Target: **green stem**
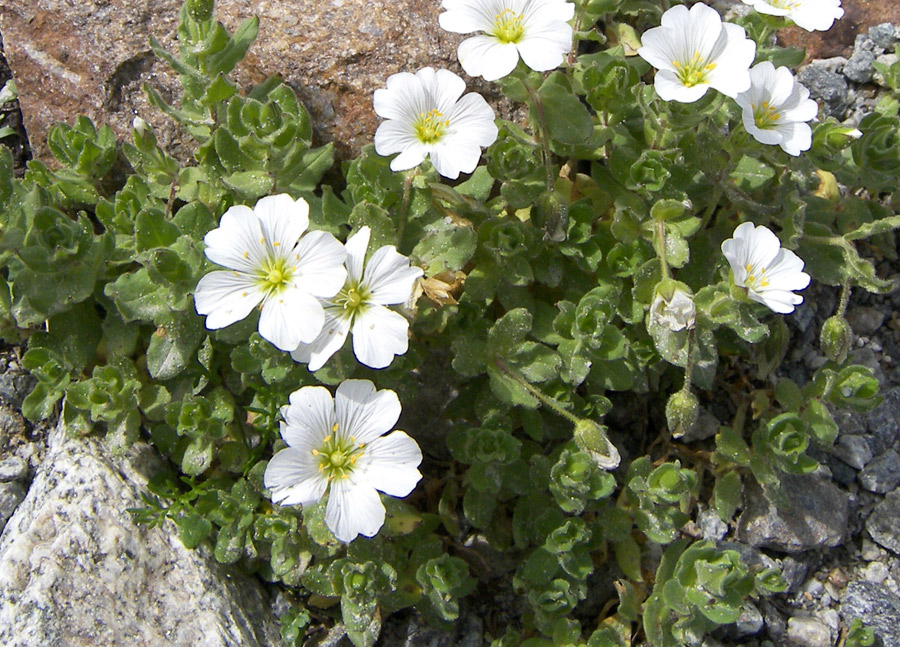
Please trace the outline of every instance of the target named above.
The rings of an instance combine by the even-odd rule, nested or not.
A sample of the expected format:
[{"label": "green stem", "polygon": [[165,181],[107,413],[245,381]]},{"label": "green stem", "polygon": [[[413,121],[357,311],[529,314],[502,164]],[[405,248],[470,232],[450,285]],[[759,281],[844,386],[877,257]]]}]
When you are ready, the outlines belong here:
[{"label": "green stem", "polygon": [[397,224],[397,244],[399,248],[402,243],[403,235],[408,214],[408,210],[411,198],[411,189],[412,183],[418,174],[418,166],[405,174],[404,186],[399,216]]},{"label": "green stem", "polygon": [[553,175],[551,163],[551,154],[548,135],[546,125],[546,119],[543,106],[542,101],[536,89],[528,82],[527,78],[523,76],[521,80],[529,95],[534,103],[537,117],[537,122],[535,125],[539,132],[543,151],[543,161],[545,169],[545,177],[548,193],[553,192]]},{"label": "green stem", "polygon": [[657,220],[656,224],[657,228],[656,233],[657,245],[659,257],[661,265],[661,274],[663,281],[670,277],[666,254],[666,240],[665,223],[661,220]]},{"label": "green stem", "polygon": [[692,372],[694,361],[693,355],[694,345],[694,328],[690,328],[689,330],[687,342],[687,357],[685,369],[685,377],[682,392],[690,393],[692,382]]},{"label": "green stem", "polygon": [[501,358],[494,358],[494,363],[507,377],[511,378],[542,403],[547,406],[559,415],[565,418],[574,424],[579,424],[582,420],[563,407],[560,402],[548,396],[528,382],[513,369],[508,366]]},{"label": "green stem", "polygon": [[842,289],[838,310],[837,315],[841,317],[845,316],[846,309],[850,298],[851,288],[849,280],[845,280]]}]

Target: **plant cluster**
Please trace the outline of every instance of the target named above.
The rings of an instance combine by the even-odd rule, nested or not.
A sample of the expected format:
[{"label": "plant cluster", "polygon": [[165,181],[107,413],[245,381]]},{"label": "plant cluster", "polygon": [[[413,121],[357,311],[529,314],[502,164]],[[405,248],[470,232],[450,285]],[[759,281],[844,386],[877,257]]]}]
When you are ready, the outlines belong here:
[{"label": "plant cluster", "polygon": [[[888,96],[855,130],[828,119],[811,124],[816,107],[790,71],[804,53],[771,45],[769,36],[789,18],[806,27],[812,5],[828,5],[807,28],[825,29],[841,14],[837,0],[802,0],[785,19],[772,2],[744,0],[760,10],[730,24],[703,3],[667,9],[643,0],[445,0],[439,24],[456,33],[481,32],[459,45],[462,69],[498,83],[506,96],[527,106],[529,123],[505,122],[453,72],[429,68],[392,75],[374,97],[374,110],[384,119],[371,145],[322,183],[334,163],[331,146],[314,146],[309,115],[289,87],[275,77],[242,92],[228,77],[257,35],[256,18],[229,34],[213,16],[213,0],[186,0],[178,24],[179,56],[151,45],[179,74],[184,91],[177,107],[146,87],[150,100],[196,140],[194,160],[184,165],[159,147],[151,125],[135,118],[132,142],[119,145],[110,129],[84,118],[52,128],[48,142],[57,164],[30,161],[24,178],[15,180],[10,153],[0,148],[0,336],[28,345],[22,361],[38,381],[22,408],[32,421],[60,413],[76,434],[104,428],[113,450],[146,438],[171,462],[134,516],[149,525],[173,521],[187,546],[210,542],[216,558],[283,585],[295,607],[282,618],[284,638],[296,645],[320,625],[339,622],[357,647],[371,646],[389,614],[412,606],[438,626],[450,626],[469,593],[511,592],[522,600],[505,627],[486,627],[497,647],[699,645],[708,632],[736,620],[745,601],[784,589],[780,576],[725,545],[691,539],[684,526],[704,504],[731,524],[750,481],[777,498],[781,473],[806,474],[818,468],[807,449],[836,441],[835,409],[868,410],[880,402],[871,370],[846,363],[852,337],[844,314],[850,289],[891,290],[859,245],[896,259],[896,172],[900,165],[898,101]],[[791,339],[786,323],[811,279],[841,289],[841,305],[820,331],[826,363],[803,385],[778,371]],[[713,439],[689,445],[702,403],[715,401],[722,421]],[[599,572],[614,572],[616,596],[598,609],[584,603]],[[629,401],[645,402],[646,421],[622,413]]]}]

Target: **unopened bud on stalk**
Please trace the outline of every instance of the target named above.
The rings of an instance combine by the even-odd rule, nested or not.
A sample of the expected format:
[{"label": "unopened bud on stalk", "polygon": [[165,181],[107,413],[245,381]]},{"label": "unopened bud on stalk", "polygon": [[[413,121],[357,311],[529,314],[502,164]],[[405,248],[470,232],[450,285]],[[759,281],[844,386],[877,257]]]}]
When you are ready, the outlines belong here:
[{"label": "unopened bud on stalk", "polygon": [[862,132],[858,128],[838,127],[828,131],[826,135],[826,140],[829,146],[834,148],[843,149],[862,136]]},{"label": "unopened bud on stalk", "polygon": [[661,282],[657,285],[649,313],[651,324],[662,326],[674,332],[693,328],[695,324],[696,309],[692,298],[692,294],[688,286],[680,282],[669,279]]},{"label": "unopened bud on stalk", "polygon": [[683,389],[670,396],[666,406],[666,417],[669,430],[673,438],[680,438],[692,429],[697,422],[699,411],[699,402],[695,395],[688,390]]},{"label": "unopened bud on stalk", "polygon": [[213,14],[214,0],[187,0],[186,9],[191,18],[197,22],[204,22],[209,20]]},{"label": "unopened bud on stalk", "polygon": [[607,470],[615,469],[620,463],[621,459],[618,451],[607,437],[607,428],[587,419],[583,419],[576,423],[574,434],[574,440],[579,449],[589,454],[597,465],[602,469]]},{"label": "unopened bud on stalk", "polygon": [[852,344],[853,336],[850,325],[842,315],[834,315],[824,322],[820,334],[820,346],[822,351],[828,359],[841,365],[846,359]]}]

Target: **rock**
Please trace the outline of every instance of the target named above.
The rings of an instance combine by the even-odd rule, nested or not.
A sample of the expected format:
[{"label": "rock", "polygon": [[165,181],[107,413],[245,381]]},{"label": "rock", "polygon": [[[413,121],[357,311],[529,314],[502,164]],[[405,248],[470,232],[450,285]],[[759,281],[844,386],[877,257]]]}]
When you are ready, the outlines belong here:
[{"label": "rock", "polygon": [[840,614],[845,625],[849,625],[855,618],[860,618],[864,624],[872,628],[877,637],[881,639],[883,645],[888,646],[900,645],[900,624],[898,620],[900,616],[900,597],[890,591],[881,585],[863,581],[856,581],[849,584],[841,601]]},{"label": "rock", "polygon": [[896,490],[886,496],[884,500],[875,507],[866,521],[866,528],[873,540],[882,546],[896,553],[900,553],[900,490]]},{"label": "rock", "polygon": [[36,383],[36,379],[29,374],[23,371],[8,371],[0,374],[0,402],[14,407],[19,409],[26,396],[30,393]]},{"label": "rock", "polygon": [[25,489],[19,482],[9,482],[7,483],[0,483],[0,532],[2,532],[8,521],[25,497]]},{"label": "rock", "polygon": [[831,630],[826,626],[814,618],[808,617],[793,617],[788,620],[787,627],[787,636],[789,641],[801,647],[832,647],[833,642]]},{"label": "rock", "polygon": [[883,392],[883,402],[865,416],[866,423],[872,449],[874,455],[879,455],[896,444],[900,430],[900,387],[893,387]]},{"label": "rock", "polygon": [[738,618],[735,622],[735,628],[738,636],[748,636],[758,634],[762,629],[764,625],[764,620],[762,614],[756,606],[751,601],[746,601],[741,608],[741,612]]},{"label": "rock", "polygon": [[681,442],[693,442],[707,439],[715,436],[718,432],[721,425],[719,420],[705,408],[701,407],[697,421],[691,428],[687,430],[681,438]]},{"label": "rock", "polygon": [[840,120],[850,103],[847,96],[848,90],[847,79],[839,73],[848,60],[842,57],[833,57],[833,58],[817,60],[799,69],[797,76],[798,81],[810,90],[810,94],[813,99],[822,102],[825,116],[833,116]]},{"label": "rock", "polygon": [[890,449],[872,460],[858,475],[859,483],[866,489],[872,492],[884,494],[893,490],[900,484],[900,455],[894,449]]},{"label": "rock", "polygon": [[146,647],[169,645],[256,647],[281,645],[279,627],[257,582],[218,564],[205,546],[193,551],[184,547],[171,520],[155,528],[136,525],[126,509],[144,506],[139,496],[148,478],[159,469],[160,460],[147,444],[137,443],[123,456],[111,457],[108,448],[97,438],[70,438],[62,427],[51,432],[46,460],[40,465],[27,495],[0,537],[0,644],[10,647],[50,646],[91,647],[98,645]]},{"label": "rock", "polygon": [[863,306],[851,308],[846,314],[846,319],[856,335],[870,335],[879,330],[885,318],[885,314],[877,309]]},{"label": "rock", "polygon": [[718,541],[723,539],[728,531],[728,525],[722,521],[717,512],[713,509],[707,509],[702,511],[698,514],[697,523],[703,538],[707,540]]},{"label": "rock", "polygon": [[875,56],[883,52],[869,36],[860,34],[856,36],[853,53],[850,58],[844,66],[842,72],[849,79],[857,83],[866,83],[871,81],[874,69],[872,65],[875,59]]},{"label": "rock", "polygon": [[737,534],[738,540],[759,548],[769,548],[789,553],[824,547],[834,547],[843,543],[849,515],[849,496],[831,482],[812,475],[803,476],[780,474],[781,486],[769,499],[758,485],[752,484],[745,489],[744,500],[744,510],[738,520]]},{"label": "rock", "polygon": [[21,458],[17,456],[9,456],[0,461],[0,482],[19,481],[23,481],[27,477],[28,471],[28,464]]},{"label": "rock", "polygon": [[883,562],[875,561],[867,564],[864,574],[865,580],[876,584],[881,584],[886,580],[890,573],[888,567]]},{"label": "rock", "polygon": [[898,39],[895,27],[890,22],[879,24],[871,27],[868,32],[868,37],[874,42],[876,46],[884,50],[891,48]]},{"label": "rock", "polygon": [[463,607],[463,612],[450,631],[443,630],[430,626],[418,612],[393,614],[385,622],[379,640],[379,644],[395,647],[480,647],[484,642],[484,632],[482,620]]},{"label": "rock", "polygon": [[[151,33],[171,52],[177,51],[175,37],[181,0],[83,0],[75,3],[58,0],[9,0],[0,14],[0,30],[6,43],[5,54],[17,80],[20,103],[36,158],[50,157],[45,142],[49,126],[58,121],[72,122],[77,114],[86,114],[97,123],[109,123],[120,137],[129,136],[134,115],[140,115],[156,129],[161,145],[179,158],[189,158],[189,144],[168,118],[150,106],[140,87],[149,82],[168,100],[181,94],[176,75],[153,55],[148,44]],[[402,71],[414,72],[426,66],[449,67],[460,74],[455,51],[463,36],[443,31],[438,24],[440,4],[431,0],[371,0],[366,2],[293,0],[249,3],[236,0],[219,0],[214,14],[232,33],[242,21],[256,14],[260,20],[259,36],[236,73],[236,80],[244,88],[273,74],[281,75],[311,112],[319,141],[334,140],[343,158],[371,140],[378,121],[372,107],[372,92],[383,86],[388,75]]]},{"label": "rock", "polygon": [[858,470],[863,469],[873,456],[872,450],[867,439],[859,435],[851,435],[842,433],[839,437],[837,442],[833,448],[832,452],[835,456],[848,465]]}]

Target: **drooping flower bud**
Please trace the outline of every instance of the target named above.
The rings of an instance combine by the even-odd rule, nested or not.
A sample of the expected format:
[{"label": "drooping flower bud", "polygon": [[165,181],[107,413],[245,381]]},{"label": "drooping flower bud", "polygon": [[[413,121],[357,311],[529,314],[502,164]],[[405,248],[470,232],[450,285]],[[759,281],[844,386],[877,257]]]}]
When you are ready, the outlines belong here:
[{"label": "drooping flower bud", "polygon": [[699,413],[699,402],[695,395],[688,390],[680,390],[669,397],[666,407],[666,417],[669,430],[673,438],[680,438],[692,429],[697,421]]},{"label": "drooping flower bud", "polygon": [[840,315],[834,315],[825,321],[820,332],[820,346],[822,351],[829,360],[839,364],[844,363],[850,350],[853,338],[851,327],[845,318]]},{"label": "drooping flower bud", "polygon": [[693,328],[695,324],[696,309],[692,297],[691,289],[683,283],[669,279],[662,281],[657,285],[653,301],[650,310],[650,324],[662,326],[674,332]]},{"label": "drooping flower bud", "polygon": [[607,436],[606,427],[587,419],[582,419],[576,424],[574,432],[574,440],[579,449],[588,453],[601,469],[610,470],[615,469],[621,461],[618,450],[611,442]]}]

